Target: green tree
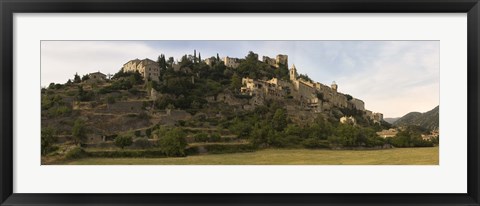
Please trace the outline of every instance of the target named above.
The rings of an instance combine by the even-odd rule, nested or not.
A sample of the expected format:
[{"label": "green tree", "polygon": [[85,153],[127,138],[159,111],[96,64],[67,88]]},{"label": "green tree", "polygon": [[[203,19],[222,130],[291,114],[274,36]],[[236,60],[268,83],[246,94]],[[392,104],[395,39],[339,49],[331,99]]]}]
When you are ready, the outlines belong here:
[{"label": "green tree", "polygon": [[131,145],[133,144],[133,142],[132,137],[128,136],[119,136],[115,138],[114,144],[122,149],[125,149],[123,148]]},{"label": "green tree", "polygon": [[231,82],[230,87],[232,91],[237,92],[239,91],[242,85],[242,81],[240,77],[236,74],[238,73],[234,73],[231,78]]},{"label": "green tree", "polygon": [[167,67],[167,63],[165,57],[165,56],[166,55],[162,54],[158,57],[157,62],[159,65],[160,69],[165,70]]},{"label": "green tree", "polygon": [[73,128],[72,129],[72,135],[75,143],[78,144],[85,143],[87,139],[87,129],[83,120],[79,119],[77,119],[74,124]]},{"label": "green tree", "polygon": [[194,50],[193,62],[196,63],[197,63],[197,61],[196,50]]},{"label": "green tree", "polygon": [[74,79],[74,83],[80,83],[81,81],[81,80],[80,76],[76,73],[75,72]]},{"label": "green tree", "polygon": [[277,131],[283,131],[287,126],[287,115],[285,110],[283,109],[277,109],[274,114],[272,121],[272,127]]},{"label": "green tree", "polygon": [[44,127],[41,131],[41,154],[44,155],[45,155],[50,152],[55,150],[55,147],[53,146],[56,142],[57,141],[57,137],[53,134],[55,133],[53,129],[49,127],[45,128]]},{"label": "green tree", "polygon": [[186,134],[179,128],[175,128],[165,133],[164,137],[160,137],[159,144],[161,150],[168,156],[185,156],[185,149],[187,145],[186,136]]},{"label": "green tree", "polygon": [[189,56],[186,55],[182,56],[182,57],[179,63],[179,64],[181,68],[188,68],[186,67],[191,68],[192,66],[192,60],[187,57]]},{"label": "green tree", "polygon": [[143,149],[150,147],[151,145],[147,138],[139,138],[135,140],[134,143],[135,146],[140,148]]},{"label": "green tree", "polygon": [[173,57],[169,57],[167,61],[167,65],[172,66],[173,65],[175,61]]},{"label": "green tree", "polygon": [[201,132],[203,133],[198,133],[194,135],[194,140],[197,142],[207,142],[208,140],[208,134]]},{"label": "green tree", "polygon": [[83,75],[81,81],[83,82],[89,80],[89,75]]}]

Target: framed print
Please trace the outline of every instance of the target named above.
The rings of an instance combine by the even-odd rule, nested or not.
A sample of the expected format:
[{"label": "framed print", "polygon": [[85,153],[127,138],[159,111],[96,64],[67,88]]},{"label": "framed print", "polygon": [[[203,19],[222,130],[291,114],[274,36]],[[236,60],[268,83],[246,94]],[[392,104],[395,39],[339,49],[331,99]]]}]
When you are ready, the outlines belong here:
[{"label": "framed print", "polygon": [[38,1],[1,1],[2,28],[0,61],[2,65],[1,98],[1,205],[110,205],[114,204],[153,205],[356,205],[384,204],[399,205],[479,205],[478,180],[478,89],[479,1],[341,1],[337,2],[317,1],[187,1]]}]

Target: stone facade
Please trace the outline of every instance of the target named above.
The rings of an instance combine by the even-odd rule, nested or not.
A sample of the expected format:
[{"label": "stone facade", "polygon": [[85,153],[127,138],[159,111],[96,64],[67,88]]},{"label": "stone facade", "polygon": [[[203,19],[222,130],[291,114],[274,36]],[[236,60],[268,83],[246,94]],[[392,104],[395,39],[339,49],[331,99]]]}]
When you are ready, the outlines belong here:
[{"label": "stone facade", "polygon": [[276,66],[277,68],[281,65],[285,65],[288,69],[288,55],[284,55],[280,54],[276,56]]},{"label": "stone facade", "polygon": [[[255,97],[255,102],[261,103],[260,99],[275,98],[286,98],[290,97],[297,101],[301,107],[307,108],[311,111],[316,112],[330,111],[333,107],[355,109],[363,112],[364,116],[376,122],[379,122],[383,120],[383,114],[379,113],[374,113],[365,109],[365,104],[361,99],[354,98],[347,100],[348,95],[338,92],[338,86],[334,81],[331,86],[332,87],[316,82],[308,81],[299,77],[295,65],[291,65],[293,67],[289,70],[290,82],[280,80],[273,78],[269,80],[258,80],[247,78],[243,78],[242,81],[241,93]],[[272,63],[272,59],[264,56],[263,61]],[[348,121],[353,121],[347,117],[346,117]]]},{"label": "stone facade", "polygon": [[231,58],[227,56],[228,57],[224,57],[224,63],[226,67],[235,68],[237,68],[240,64],[240,59],[236,58]]},{"label": "stone facade", "polygon": [[285,98],[287,94],[288,89],[287,88],[288,83],[277,79],[278,78],[271,78],[273,79],[267,81],[263,80],[256,80],[248,78],[243,78],[242,81],[242,85],[244,85],[241,89],[241,93],[243,94],[247,94],[251,96],[263,96],[269,98]]},{"label": "stone facade", "polygon": [[132,60],[128,62],[123,65],[123,71],[126,72],[136,72],[138,71],[143,77],[145,81],[149,81],[150,80],[155,81],[159,81],[160,69],[158,63],[154,61],[147,58],[147,59],[140,60],[138,59]]},{"label": "stone facade", "polygon": [[393,137],[397,135],[396,134],[399,132],[397,130],[392,128],[393,129],[383,130],[379,132],[376,132],[377,135],[383,138]]},{"label": "stone facade", "polygon": [[271,66],[275,67],[276,65],[276,60],[267,56],[263,56],[262,61],[265,63],[270,65]]},{"label": "stone facade", "polygon": [[271,58],[267,56],[263,56],[262,61],[267,64],[268,64],[273,67],[278,68],[281,66],[279,65],[285,65],[288,69],[288,55],[284,55],[280,54],[275,57],[277,58]]},{"label": "stone facade", "polygon": [[361,111],[365,111],[365,104],[362,100],[354,98],[349,101],[352,103],[354,109],[361,110]]},{"label": "stone facade", "polygon": [[88,74],[89,80],[88,78],[87,82],[92,83],[102,83],[106,81],[106,75],[100,72],[96,72]]}]

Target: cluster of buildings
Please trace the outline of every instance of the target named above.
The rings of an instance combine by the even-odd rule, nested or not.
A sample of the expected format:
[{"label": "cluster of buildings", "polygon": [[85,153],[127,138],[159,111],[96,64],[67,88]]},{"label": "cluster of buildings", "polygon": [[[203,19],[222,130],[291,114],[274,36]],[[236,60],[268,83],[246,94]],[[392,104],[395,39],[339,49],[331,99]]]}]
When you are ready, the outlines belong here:
[{"label": "cluster of buildings", "polygon": [[[323,83],[309,81],[299,77],[295,65],[293,65],[289,70],[289,81],[281,80],[274,78],[267,80],[258,80],[247,78],[243,78],[242,81],[241,93],[259,98],[292,98],[299,101],[300,105],[305,107],[312,111],[317,113],[331,110],[333,107],[353,109],[362,111],[365,116],[376,122],[383,120],[383,115],[380,113],[376,113],[365,109],[365,104],[362,100],[354,98],[348,95],[338,92],[338,85],[334,82],[329,86],[322,84]],[[264,61],[273,66],[283,64],[288,65],[288,57],[285,55],[279,55],[275,60],[264,57]],[[344,122],[356,122],[350,117],[344,118]]]},{"label": "cluster of buildings", "polygon": [[[365,116],[376,122],[383,120],[383,115],[380,113],[376,113],[369,110],[365,109],[365,103],[361,100],[342,93],[338,92],[338,85],[334,82],[329,86],[320,83],[307,80],[299,77],[295,64],[289,70],[289,81],[273,78],[269,80],[264,80],[245,78],[242,79],[241,93],[255,97],[253,103],[262,105],[263,99],[279,99],[290,98],[298,100],[299,104],[312,111],[317,113],[331,110],[333,107],[353,109],[362,111]],[[143,76],[145,80],[159,81],[160,69],[158,63],[147,58],[142,60],[136,59],[129,61],[123,65],[123,72],[138,72]],[[262,61],[275,68],[282,66],[288,67],[288,55],[279,54],[274,58],[263,56]],[[227,56],[221,59],[226,66],[230,68],[237,68],[242,60],[238,58],[232,58]],[[214,57],[202,60],[208,65],[212,66],[218,59]],[[177,70],[181,69],[178,64],[174,63],[173,68]],[[346,117],[345,121],[352,122],[351,118]],[[93,78],[105,78],[99,76]]]},{"label": "cluster of buildings", "polygon": [[[145,80],[159,81],[160,69],[158,63],[150,59],[147,58],[142,60],[138,59],[131,60],[124,64],[122,68],[123,72],[139,72],[143,76]],[[263,56],[263,61],[268,64],[272,66],[277,68],[283,65],[288,66],[288,55],[276,55],[276,58],[271,58],[267,56]],[[221,59],[226,67],[232,68],[236,68],[240,65],[241,59],[237,58],[232,58],[227,56]],[[207,65],[212,66],[218,60],[214,57],[204,59],[204,61]],[[187,68],[180,68],[180,64],[174,63],[170,66],[176,71],[183,69],[189,69]]]}]

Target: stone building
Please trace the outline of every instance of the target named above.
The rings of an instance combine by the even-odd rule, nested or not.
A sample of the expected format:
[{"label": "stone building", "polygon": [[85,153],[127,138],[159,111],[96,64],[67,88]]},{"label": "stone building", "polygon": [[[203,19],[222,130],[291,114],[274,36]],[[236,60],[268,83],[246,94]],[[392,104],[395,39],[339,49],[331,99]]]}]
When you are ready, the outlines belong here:
[{"label": "stone building", "polygon": [[99,72],[95,72],[88,74],[88,78],[89,77],[87,81],[89,83],[102,83],[106,81],[106,75],[98,71]]},{"label": "stone building", "polygon": [[383,114],[381,113],[373,113],[373,119],[375,122],[379,122],[383,120]]},{"label": "stone building", "polygon": [[267,56],[263,56],[262,59],[263,62],[267,64],[268,64],[273,67],[278,68],[281,66],[279,65],[285,65],[288,69],[288,55],[284,55],[280,54],[275,57],[277,58],[271,58]]},{"label": "stone building", "polygon": [[276,65],[276,60],[267,56],[263,56],[262,59],[263,62],[270,65],[271,66],[275,67]]},{"label": "stone building", "polygon": [[326,85],[322,84],[318,82],[312,82],[299,78],[295,65],[293,65],[289,72],[290,80],[293,88],[291,93],[294,98],[300,100],[301,103],[304,103],[314,111],[324,111],[329,110],[333,107],[344,108],[349,108],[364,111],[365,116],[375,122],[379,122],[383,120],[383,114],[379,113],[374,113],[371,111],[365,109],[365,104],[362,100],[355,98],[348,100],[346,95],[338,91],[338,87],[337,83],[333,82],[330,87]]},{"label": "stone building", "polygon": [[226,67],[235,68],[237,68],[240,64],[240,59],[236,58],[231,58],[227,56],[228,57],[224,57],[224,63]]},{"label": "stone building", "polygon": [[286,55],[280,54],[276,56],[276,65],[277,69],[280,65],[285,65],[288,69],[288,55]]},{"label": "stone building", "polygon": [[145,81],[149,81],[150,80],[155,81],[159,81],[160,69],[158,63],[154,61],[147,58],[142,60],[137,59],[131,60],[123,65],[123,71],[126,72],[136,72],[138,71],[143,77]]},{"label": "stone building", "polygon": [[383,138],[393,137],[397,135],[396,134],[399,132],[397,130],[392,128],[393,129],[383,130],[379,132],[376,132],[377,135]]},{"label": "stone building", "polygon": [[348,116],[344,116],[340,118],[340,123],[345,124],[356,125],[356,121],[354,117],[350,116],[346,117]]},{"label": "stone building", "polygon": [[[301,78],[300,79],[295,65],[292,65],[289,71],[289,77],[290,81],[284,81],[274,78],[267,80],[258,80],[247,78],[243,78],[242,81],[241,93],[252,96],[257,104],[261,104],[262,100],[270,98],[284,98],[293,99],[302,107],[309,111],[318,113],[319,112],[328,111],[335,107],[340,108],[354,109],[359,111],[363,111],[363,117],[368,118],[376,122],[381,122],[383,119],[383,114],[370,111],[365,109],[365,103],[361,100],[342,93],[338,91],[338,84],[334,82],[329,86]],[[288,55],[277,55],[276,59],[264,56],[262,61],[277,68],[279,64],[288,65]],[[238,67],[240,59],[225,57],[225,65],[234,68]],[[352,121],[351,118],[345,117],[345,121]],[[355,119],[353,121],[355,124]]]},{"label": "stone building", "polygon": [[287,88],[288,83],[277,79],[278,78],[271,78],[273,79],[267,81],[263,80],[256,80],[248,78],[242,78],[242,83],[241,92],[242,94],[246,94],[252,96],[256,95],[257,96],[261,96],[267,98],[284,98],[287,94],[288,89]]}]

